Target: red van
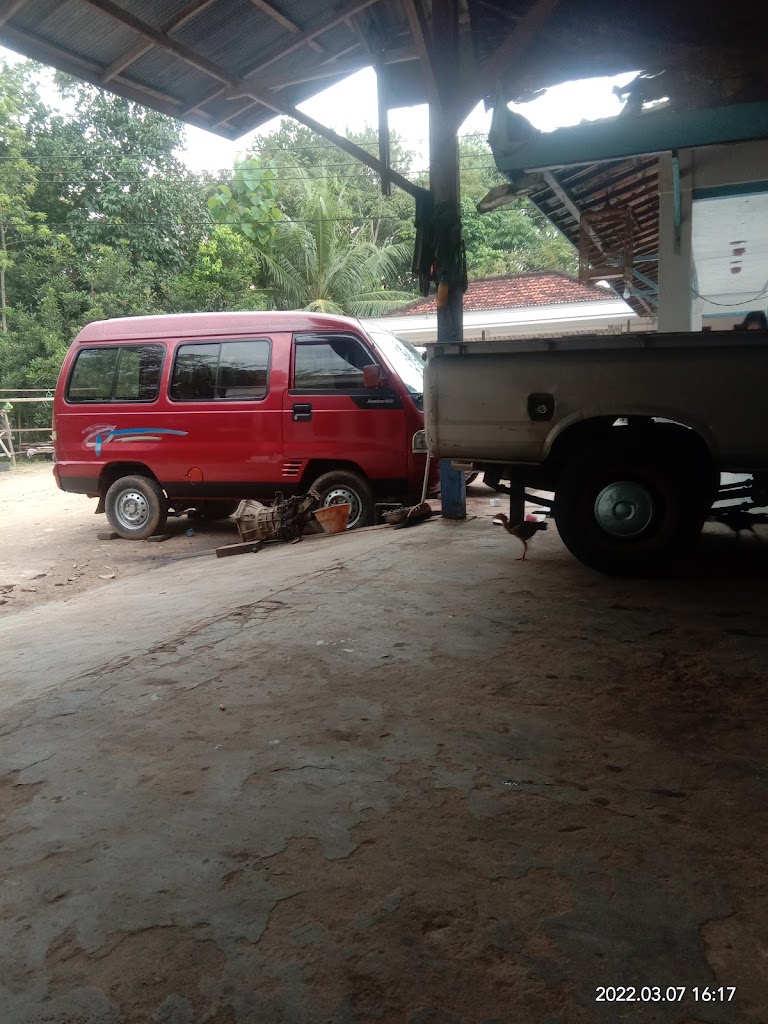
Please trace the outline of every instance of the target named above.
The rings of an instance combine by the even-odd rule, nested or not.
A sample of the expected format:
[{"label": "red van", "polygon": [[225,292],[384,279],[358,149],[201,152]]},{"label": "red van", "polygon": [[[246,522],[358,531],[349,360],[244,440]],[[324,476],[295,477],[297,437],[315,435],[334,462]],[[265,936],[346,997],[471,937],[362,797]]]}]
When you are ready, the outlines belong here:
[{"label": "red van", "polygon": [[73,342],[60,372],[54,404],[55,476],[60,489],[96,496],[114,531],[126,538],[141,539],[162,529],[167,515],[195,508],[202,517],[221,518],[231,515],[240,499],[251,497],[271,502],[278,491],[286,495],[315,488],[325,504],[350,502],[350,526],[372,523],[375,501],[419,500],[425,466],[422,402],[423,361],[408,343],[382,330],[366,331],[357,319],[301,312],[236,312],[150,316],[99,321],[87,325]]}]

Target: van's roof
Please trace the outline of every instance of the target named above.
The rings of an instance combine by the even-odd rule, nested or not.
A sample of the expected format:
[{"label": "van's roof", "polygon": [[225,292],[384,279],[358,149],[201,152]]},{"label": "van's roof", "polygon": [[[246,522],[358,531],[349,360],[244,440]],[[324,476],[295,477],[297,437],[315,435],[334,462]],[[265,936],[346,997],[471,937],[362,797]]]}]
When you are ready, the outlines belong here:
[{"label": "van's roof", "polygon": [[275,331],[288,332],[353,328],[360,329],[360,321],[348,317],[302,311],[249,311],[245,312],[216,312],[173,314],[117,318],[92,322],[83,327],[75,340],[79,342],[109,341],[142,338],[152,339],[224,334],[240,334]]}]

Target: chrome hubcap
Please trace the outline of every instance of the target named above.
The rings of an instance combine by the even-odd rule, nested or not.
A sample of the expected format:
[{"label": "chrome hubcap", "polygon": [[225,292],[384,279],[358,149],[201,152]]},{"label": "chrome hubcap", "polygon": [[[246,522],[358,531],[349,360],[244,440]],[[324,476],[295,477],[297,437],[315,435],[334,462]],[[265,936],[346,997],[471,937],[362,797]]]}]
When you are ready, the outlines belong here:
[{"label": "chrome hubcap", "polygon": [[594,513],[596,521],[605,532],[612,536],[623,538],[635,537],[644,532],[650,524],[655,514],[655,502],[650,492],[639,483],[630,481],[619,481],[604,487],[597,496],[594,505]]},{"label": "chrome hubcap", "polygon": [[337,487],[328,492],[323,502],[323,507],[328,507],[333,505],[346,504],[350,504],[350,511],[348,523],[348,528],[352,528],[356,526],[361,519],[363,510],[361,499],[357,493],[345,487]]},{"label": "chrome hubcap", "polygon": [[149,507],[145,496],[137,491],[127,491],[120,495],[116,503],[115,513],[117,518],[122,526],[127,529],[139,529],[145,525],[149,517]]}]

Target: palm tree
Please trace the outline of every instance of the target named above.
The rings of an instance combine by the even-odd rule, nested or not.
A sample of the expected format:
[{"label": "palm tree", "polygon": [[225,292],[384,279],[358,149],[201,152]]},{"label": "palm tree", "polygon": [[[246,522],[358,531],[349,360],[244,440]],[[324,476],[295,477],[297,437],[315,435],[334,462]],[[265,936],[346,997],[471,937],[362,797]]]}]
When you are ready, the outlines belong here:
[{"label": "palm tree", "polygon": [[267,294],[273,306],[280,309],[295,309],[366,317],[379,315],[410,300],[413,296],[405,292],[386,290],[383,282],[395,278],[407,254],[407,245],[388,242],[380,246],[375,242],[370,224],[356,225],[347,214],[343,202],[343,186],[338,183],[304,174],[301,178],[301,193],[297,218],[276,221],[273,240],[259,252]]}]

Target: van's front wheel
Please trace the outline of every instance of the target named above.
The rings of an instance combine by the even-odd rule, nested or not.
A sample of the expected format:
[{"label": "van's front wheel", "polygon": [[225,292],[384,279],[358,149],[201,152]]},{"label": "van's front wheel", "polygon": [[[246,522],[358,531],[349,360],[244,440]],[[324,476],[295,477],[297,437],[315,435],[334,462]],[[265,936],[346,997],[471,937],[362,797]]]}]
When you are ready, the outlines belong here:
[{"label": "van's front wheel", "polygon": [[350,511],[348,529],[369,525],[373,521],[374,509],[374,498],[369,485],[363,477],[351,472],[338,470],[321,475],[312,485],[311,491],[316,494],[322,507],[340,504],[350,504]]},{"label": "van's front wheel", "polygon": [[142,540],[163,528],[167,517],[167,503],[162,490],[157,482],[149,477],[139,476],[126,476],[118,479],[108,489],[105,501],[106,516],[112,529],[125,539]]}]

